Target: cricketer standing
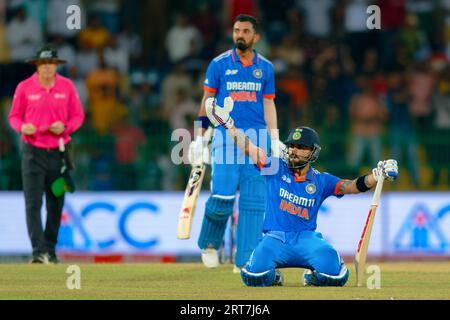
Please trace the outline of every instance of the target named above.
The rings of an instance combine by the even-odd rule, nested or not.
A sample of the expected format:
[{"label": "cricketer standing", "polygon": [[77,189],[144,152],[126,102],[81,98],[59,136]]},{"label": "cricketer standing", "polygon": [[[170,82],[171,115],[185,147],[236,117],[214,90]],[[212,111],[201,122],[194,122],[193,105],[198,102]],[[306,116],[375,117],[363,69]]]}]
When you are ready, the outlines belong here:
[{"label": "cricketer standing", "polygon": [[367,191],[375,186],[379,177],[383,176],[390,182],[398,176],[397,162],[391,159],[379,162],[372,172],[352,180],[341,179],[328,173],[322,173],[312,167],[311,163],[317,160],[321,150],[319,136],[312,128],[300,127],[293,129],[285,142],[286,146],[285,151],[281,153],[281,157],[267,156],[265,151],[253,144],[243,132],[237,129],[230,114],[233,109],[233,100],[229,97],[225,99],[223,108],[218,106],[213,98],[209,98],[204,105],[211,123],[223,126],[236,143],[251,159],[266,181],[267,187],[266,191],[267,203],[263,230],[264,236],[253,252],[248,262],[241,271],[242,280],[246,286],[263,286],[282,285],[283,279],[278,269],[291,267],[305,268],[303,279],[305,286],[344,286],[348,279],[349,272],[336,250],[316,230],[317,214],[323,201],[330,196],[341,197],[346,194],[354,194]]},{"label": "cricketer standing", "polygon": [[[193,166],[201,165],[205,156],[206,147],[203,135],[210,123],[205,111],[205,102],[207,98],[214,97],[222,103],[225,97],[232,96],[235,102],[233,116],[240,128],[255,130],[251,138],[255,144],[268,151],[272,148],[272,153],[277,153],[279,145],[275,104],[275,90],[274,69],[272,63],[254,50],[253,46],[259,39],[257,19],[248,15],[238,15],[233,27],[233,40],[236,47],[223,53],[212,60],[208,67],[204,84],[204,94],[197,120],[202,124],[196,133],[196,138],[189,147],[189,160]],[[264,179],[241,151],[237,149],[233,141],[228,138],[224,129],[219,127],[215,131],[212,146],[212,155],[211,159],[212,171],[211,195],[207,201],[201,230],[197,244],[202,250],[202,261],[206,267],[213,268],[219,264],[218,251],[222,243],[227,222],[233,211],[236,193],[239,186],[240,196],[238,205],[239,213],[236,235],[237,240],[235,265],[239,268],[243,267],[261,238],[265,206],[265,183]]]}]

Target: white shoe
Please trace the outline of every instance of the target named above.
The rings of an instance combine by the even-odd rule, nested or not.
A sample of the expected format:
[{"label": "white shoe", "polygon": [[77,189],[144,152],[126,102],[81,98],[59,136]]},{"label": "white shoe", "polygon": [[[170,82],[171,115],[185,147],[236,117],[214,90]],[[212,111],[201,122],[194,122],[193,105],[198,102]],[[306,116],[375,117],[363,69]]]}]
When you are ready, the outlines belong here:
[{"label": "white shoe", "polygon": [[233,269],[233,273],[236,274],[240,274],[241,272],[241,268],[240,268],[235,265],[234,265]]},{"label": "white shoe", "polygon": [[209,248],[202,250],[201,257],[203,264],[208,268],[214,268],[218,267],[219,263],[219,258],[217,250],[216,250],[213,248]]}]

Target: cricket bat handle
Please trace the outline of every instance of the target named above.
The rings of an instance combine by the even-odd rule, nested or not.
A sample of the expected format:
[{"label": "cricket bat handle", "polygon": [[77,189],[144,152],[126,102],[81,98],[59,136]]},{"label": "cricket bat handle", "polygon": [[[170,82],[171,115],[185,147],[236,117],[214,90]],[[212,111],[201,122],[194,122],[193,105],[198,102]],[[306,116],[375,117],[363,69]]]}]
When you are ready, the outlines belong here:
[{"label": "cricket bat handle", "polygon": [[379,204],[380,198],[382,190],[385,177],[381,175],[378,179],[375,189],[372,199],[371,207],[380,205]]}]

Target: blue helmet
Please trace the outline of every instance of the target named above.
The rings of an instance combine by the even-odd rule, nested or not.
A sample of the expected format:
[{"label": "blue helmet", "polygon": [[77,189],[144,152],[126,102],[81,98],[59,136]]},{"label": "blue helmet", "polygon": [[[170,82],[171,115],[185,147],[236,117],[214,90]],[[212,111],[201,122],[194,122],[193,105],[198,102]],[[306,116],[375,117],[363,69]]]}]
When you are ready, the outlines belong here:
[{"label": "blue helmet", "polygon": [[291,166],[292,169],[303,168],[307,163],[311,163],[316,161],[319,156],[321,149],[320,143],[320,139],[318,133],[314,129],[307,127],[302,126],[296,128],[291,131],[287,139],[284,143],[288,146],[291,145],[301,145],[306,146],[312,148],[312,152],[310,157],[303,165],[299,166]]}]

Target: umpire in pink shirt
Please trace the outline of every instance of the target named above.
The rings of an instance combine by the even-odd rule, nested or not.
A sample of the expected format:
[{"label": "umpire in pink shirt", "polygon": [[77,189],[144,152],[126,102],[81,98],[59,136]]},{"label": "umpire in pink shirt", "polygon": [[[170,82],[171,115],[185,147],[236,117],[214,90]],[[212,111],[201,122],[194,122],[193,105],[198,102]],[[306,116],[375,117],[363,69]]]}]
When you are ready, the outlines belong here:
[{"label": "umpire in pink shirt", "polygon": [[[51,191],[51,183],[60,176],[62,164],[61,157],[58,149],[60,136],[64,139],[64,144],[68,144],[71,139],[70,135],[80,127],[84,120],[84,112],[75,87],[71,80],[56,73],[58,64],[66,62],[58,58],[56,47],[50,45],[46,45],[38,51],[36,57],[26,61],[35,65],[38,71],[27,79],[19,83],[16,89],[9,117],[10,126],[21,135],[23,143],[22,156],[22,178],[25,198],[27,227],[33,250],[32,263],[58,263],[55,251],[64,201],[64,195],[57,197]],[[47,220],[44,229],[42,225],[41,212],[44,192],[46,198]]]}]

